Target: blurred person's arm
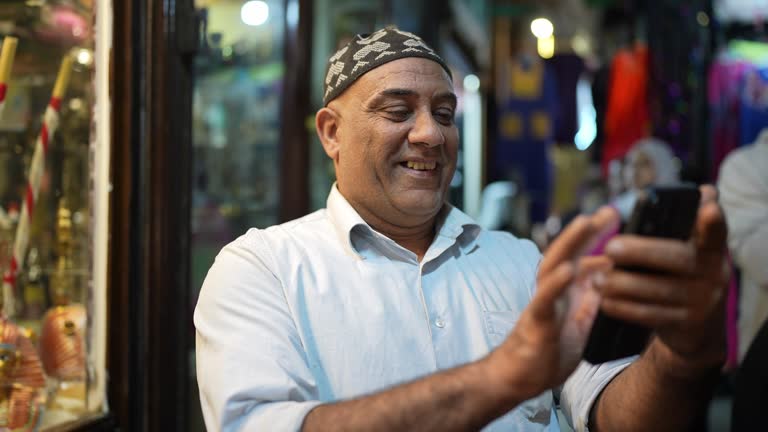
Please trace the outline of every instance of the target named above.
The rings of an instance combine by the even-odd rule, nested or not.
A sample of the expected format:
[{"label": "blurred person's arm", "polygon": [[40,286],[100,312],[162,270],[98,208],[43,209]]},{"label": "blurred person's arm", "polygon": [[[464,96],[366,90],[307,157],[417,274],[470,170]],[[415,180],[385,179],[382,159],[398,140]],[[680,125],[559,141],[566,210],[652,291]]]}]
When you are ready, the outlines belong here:
[{"label": "blurred person's arm", "polygon": [[729,156],[721,166],[718,187],[720,195],[720,202],[724,210],[729,230],[728,244],[735,262],[750,280],[768,289],[768,179],[766,175],[768,167],[759,168],[757,162],[749,159],[750,151],[739,151]]}]

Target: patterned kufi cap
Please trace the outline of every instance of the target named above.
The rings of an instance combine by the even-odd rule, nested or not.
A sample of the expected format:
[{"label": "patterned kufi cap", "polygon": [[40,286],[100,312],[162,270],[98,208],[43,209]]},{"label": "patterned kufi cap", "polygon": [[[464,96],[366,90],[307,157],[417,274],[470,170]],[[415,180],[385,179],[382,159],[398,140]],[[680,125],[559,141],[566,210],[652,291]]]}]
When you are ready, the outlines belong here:
[{"label": "patterned kufi cap", "polygon": [[369,35],[357,35],[329,59],[329,64],[324,84],[323,104],[326,105],[338,96],[365,73],[388,62],[407,57],[421,57],[435,61],[451,76],[451,72],[443,60],[419,37],[411,33],[389,26]]}]

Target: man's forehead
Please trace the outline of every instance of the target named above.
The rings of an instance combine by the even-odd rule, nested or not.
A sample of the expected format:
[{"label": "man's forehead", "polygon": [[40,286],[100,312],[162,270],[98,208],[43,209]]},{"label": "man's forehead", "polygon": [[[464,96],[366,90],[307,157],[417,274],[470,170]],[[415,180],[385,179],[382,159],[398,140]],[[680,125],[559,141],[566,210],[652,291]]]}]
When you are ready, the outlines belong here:
[{"label": "man's forehead", "polygon": [[446,92],[453,92],[453,84],[449,76],[439,64],[430,60],[421,58],[405,58],[388,63],[370,71],[364,75],[348,89],[352,92],[362,92],[372,95],[388,89],[427,90]]}]

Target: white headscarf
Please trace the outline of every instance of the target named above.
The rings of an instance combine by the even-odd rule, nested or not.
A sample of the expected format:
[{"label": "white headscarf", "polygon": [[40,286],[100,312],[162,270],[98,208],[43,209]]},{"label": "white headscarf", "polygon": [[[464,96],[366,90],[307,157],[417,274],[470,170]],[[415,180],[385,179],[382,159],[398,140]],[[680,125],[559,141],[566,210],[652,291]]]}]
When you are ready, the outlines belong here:
[{"label": "white headscarf", "polygon": [[667,143],[659,139],[651,137],[640,140],[636,143],[627,155],[627,167],[625,181],[630,180],[627,185],[631,185],[631,180],[634,174],[631,169],[636,158],[643,152],[652,162],[655,170],[656,176],[653,185],[669,185],[679,182],[679,163]]},{"label": "white headscarf", "polygon": [[671,185],[679,182],[679,164],[668,144],[660,139],[650,137],[640,140],[636,143],[627,155],[624,173],[624,180],[627,190],[615,198],[612,204],[617,208],[623,219],[627,219],[630,215],[637,199],[637,191],[634,187],[633,182],[634,175],[633,168],[636,159],[641,153],[646,155],[651,161],[655,170],[655,178],[652,185]]}]

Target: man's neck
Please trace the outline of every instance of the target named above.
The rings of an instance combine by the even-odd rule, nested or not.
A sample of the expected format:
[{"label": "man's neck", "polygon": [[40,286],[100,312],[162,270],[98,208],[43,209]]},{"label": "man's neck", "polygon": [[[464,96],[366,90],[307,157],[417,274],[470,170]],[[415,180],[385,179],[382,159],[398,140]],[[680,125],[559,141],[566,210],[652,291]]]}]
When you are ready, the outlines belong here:
[{"label": "man's neck", "polygon": [[435,237],[436,223],[437,217],[433,217],[421,223],[410,224],[406,226],[395,225],[372,213],[363,208],[355,209],[361,217],[375,230],[391,239],[401,246],[417,255],[419,262],[423,258]]}]

